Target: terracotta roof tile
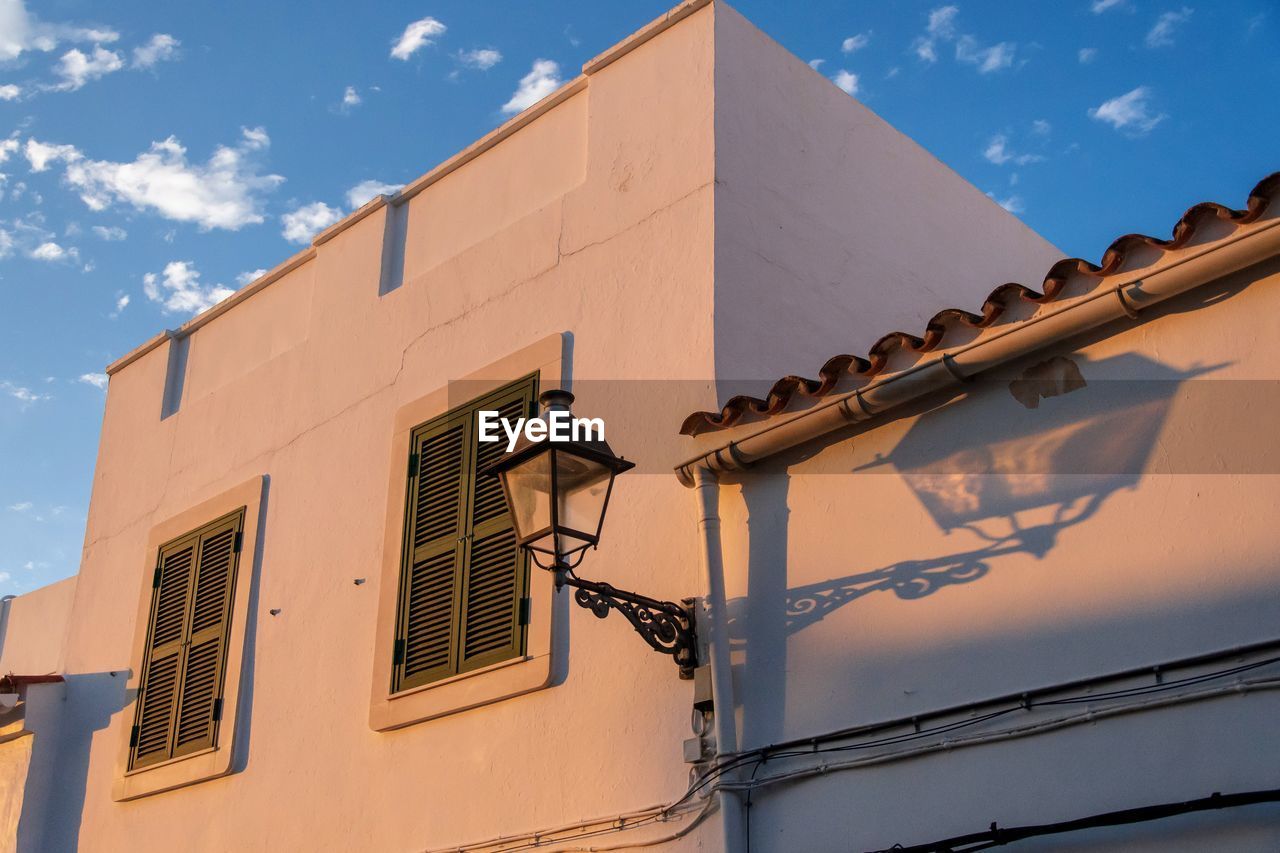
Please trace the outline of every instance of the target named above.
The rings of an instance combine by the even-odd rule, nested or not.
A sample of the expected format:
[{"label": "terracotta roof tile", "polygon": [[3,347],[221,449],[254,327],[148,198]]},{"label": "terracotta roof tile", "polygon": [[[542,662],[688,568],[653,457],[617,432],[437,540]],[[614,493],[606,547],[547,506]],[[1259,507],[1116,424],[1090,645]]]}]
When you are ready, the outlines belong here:
[{"label": "terracotta roof tile", "polygon": [[1049,268],[1039,291],[1018,283],[1004,283],[990,292],[977,313],[958,308],[946,308],[931,316],[921,337],[897,330],[884,335],[873,344],[866,357],[849,354],[834,355],[819,368],[817,380],[791,374],[775,381],[765,399],[742,395],[731,397],[718,412],[698,411],[685,418],[679,432],[688,436],[733,427],[747,415],[768,416],[779,414],[796,398],[820,398],[830,394],[846,375],[869,379],[881,372],[894,352],[926,353],[940,346],[957,325],[980,329],[993,325],[1014,302],[1049,303],[1058,298],[1073,273],[1099,279],[1117,272],[1136,251],[1147,247],[1164,253],[1187,245],[1205,222],[1215,220],[1245,225],[1259,218],[1273,199],[1280,195],[1280,171],[1261,180],[1250,193],[1245,208],[1236,210],[1214,202],[1203,202],[1190,207],[1175,224],[1170,240],[1139,234],[1125,234],[1112,242],[1097,265],[1079,258],[1062,259]]}]

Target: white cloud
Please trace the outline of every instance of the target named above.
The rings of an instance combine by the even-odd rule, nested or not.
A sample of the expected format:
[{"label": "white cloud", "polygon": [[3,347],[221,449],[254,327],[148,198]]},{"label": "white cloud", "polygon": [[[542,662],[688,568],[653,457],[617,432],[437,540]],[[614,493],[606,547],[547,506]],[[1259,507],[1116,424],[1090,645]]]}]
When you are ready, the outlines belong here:
[{"label": "white cloud", "polygon": [[[8,380],[0,381],[0,392],[18,401],[20,410],[25,410],[35,403],[53,399],[51,395],[37,393],[26,387],[17,385]],[[30,504],[26,503],[24,510],[22,504],[14,505],[9,508],[17,511],[23,511],[30,508]]]},{"label": "white cloud", "polygon": [[1144,41],[1147,47],[1152,49],[1162,47],[1171,46],[1175,44],[1173,36],[1175,29],[1191,17],[1193,10],[1187,7],[1183,7],[1178,11],[1169,11],[1160,15],[1151,29],[1146,35]]},{"label": "white cloud", "polygon": [[100,43],[110,43],[120,38],[118,33],[106,27],[86,27],[64,24],[52,24],[43,22],[26,10],[23,0],[0,0],[0,61],[16,60],[24,51],[35,50],[46,52],[54,50],[61,41]]},{"label": "white cloud", "polygon": [[246,285],[256,280],[265,274],[268,270],[263,268],[259,268],[254,270],[241,272],[236,277],[237,283],[241,286]]},{"label": "white cloud", "polygon": [[90,385],[101,390],[105,390],[108,383],[108,375],[104,373],[87,373],[79,376],[77,381],[86,384]]},{"label": "white cloud", "polygon": [[300,207],[291,212],[284,214],[281,218],[284,227],[281,234],[289,241],[299,243],[309,243],[315,234],[339,221],[344,215],[340,209],[331,207],[323,202],[315,202]]},{"label": "white cloud", "polygon": [[12,84],[0,85],[0,100],[7,101],[15,100],[21,96],[21,89],[18,85]]},{"label": "white cloud", "polygon": [[1110,9],[1121,6],[1126,0],[1093,0],[1091,7],[1092,14],[1100,14]]},{"label": "white cloud", "polygon": [[58,161],[72,162],[81,158],[81,153],[72,145],[47,144],[39,142],[33,138],[29,138],[24,148],[24,154],[30,165],[32,172],[43,172],[48,168],[50,163]]},{"label": "white cloud", "polygon": [[200,313],[231,295],[236,291],[219,284],[203,286],[200,282],[200,274],[189,261],[172,261],[165,266],[161,275],[150,273],[143,276],[144,292],[148,299],[160,305],[163,313]]},{"label": "white cloud", "polygon": [[285,179],[278,175],[260,173],[250,153],[269,146],[269,138],[262,128],[243,128],[241,142],[234,147],[218,146],[205,164],[188,162],[186,149],[173,136],[154,144],[131,162],[94,161],[86,158],[71,145],[49,145],[29,138],[25,151],[34,171],[43,171],[54,160],[66,162],[65,183],[80,192],[81,199],[91,210],[100,211],[115,203],[127,203],[140,210],[151,210],[170,220],[196,223],[203,231],[217,228],[232,230],[264,221],[259,195],[275,188]]},{"label": "white cloud", "polygon": [[843,40],[841,47],[842,53],[851,54],[866,47],[869,43],[871,35],[871,31],[857,34]]},{"label": "white cloud", "polygon": [[0,165],[8,160],[10,156],[18,151],[20,147],[19,141],[15,138],[8,138],[0,141]]},{"label": "white cloud", "polygon": [[1125,94],[1111,99],[1098,106],[1087,111],[1091,118],[1109,124],[1114,128],[1134,136],[1146,134],[1167,117],[1165,113],[1153,114],[1149,101],[1151,90],[1145,86],[1140,86]]},{"label": "white cloud", "polygon": [[957,6],[952,5],[936,8],[929,13],[925,35],[918,37],[913,44],[913,48],[918,57],[923,61],[931,64],[937,61],[936,45],[937,41],[949,41],[955,38],[955,19],[959,10]]},{"label": "white cloud", "polygon": [[29,253],[29,257],[36,260],[55,262],[66,260],[78,260],[78,252],[74,247],[65,248],[55,242],[47,241],[40,244]]},{"label": "white cloud", "polygon": [[1043,156],[1032,154],[1017,154],[1009,149],[1007,136],[1003,134],[993,136],[984,150],[983,155],[988,161],[996,165],[1002,165],[1011,162],[1017,165],[1026,165],[1044,160]]},{"label": "white cloud", "polygon": [[1025,212],[1025,207],[1023,199],[1019,196],[1015,195],[1011,195],[1004,199],[999,199],[992,193],[988,192],[987,195],[995,201],[1001,207],[1008,212],[1014,214]]},{"label": "white cloud", "polygon": [[3,228],[0,228],[0,259],[4,259],[12,255],[15,244],[15,240],[11,232]]},{"label": "white cloud", "polygon": [[480,48],[466,51],[459,51],[456,55],[457,61],[465,67],[484,70],[491,68],[498,64],[503,58],[501,52],[492,48]]},{"label": "white cloud", "polygon": [[344,91],[341,103],[344,108],[349,108],[357,106],[362,103],[362,99],[358,93],[354,86],[347,86]]},{"label": "white cloud", "polygon": [[55,69],[55,74],[63,80],[51,88],[60,91],[75,91],[91,81],[124,68],[124,61],[119,53],[95,45],[91,55],[74,48],[63,55]]},{"label": "white cloud", "polygon": [[1033,120],[1031,125],[1032,133],[1041,136],[1047,136],[1051,133],[1052,125],[1047,120],[1041,119]]},{"label": "white cloud", "polygon": [[959,11],[957,6],[951,5],[933,9],[929,14],[925,33],[912,43],[912,49],[920,60],[928,64],[934,64],[938,59],[938,47],[940,43],[955,42],[955,56],[958,61],[975,65],[980,73],[985,74],[1011,67],[1017,47],[1015,42],[1001,42],[984,48],[974,36],[959,33],[955,22]]},{"label": "white cloud", "polygon": [[32,501],[23,501],[8,506],[7,509],[16,512],[26,512],[32,509],[34,505]]},{"label": "white cloud", "polygon": [[972,36],[964,35],[956,41],[956,60],[977,66],[979,73],[985,74],[1011,67],[1016,50],[1016,44],[1011,42],[1003,42],[983,49]]},{"label": "white cloud", "polygon": [[149,68],[162,61],[167,61],[176,58],[178,49],[181,43],[171,35],[162,33],[155,33],[145,45],[134,48],[132,66],[134,68]]},{"label": "white cloud", "polygon": [[825,59],[817,58],[809,61],[808,64],[813,70],[818,71],[823,64],[827,61]]},{"label": "white cloud", "polygon": [[444,33],[447,28],[443,23],[432,17],[427,16],[409,24],[399,38],[394,41],[390,56],[402,60],[408,60],[416,51],[425,46],[432,44],[434,39]]},{"label": "white cloud", "polygon": [[856,96],[859,82],[858,75],[842,69],[831,78],[837,87],[852,96]]},{"label": "white cloud", "polygon": [[360,207],[379,195],[390,195],[399,190],[404,185],[384,183],[374,180],[366,180],[360,182],[349,189],[346,194],[347,203],[353,209]]},{"label": "white cloud", "polygon": [[259,126],[254,128],[242,127],[241,130],[243,142],[243,147],[250,150],[261,150],[270,146],[270,139],[264,127]]},{"label": "white cloud", "polygon": [[1097,48],[1088,47],[1079,49],[1077,55],[1079,63],[1084,64],[1088,64],[1094,61],[1098,53]]},{"label": "white cloud", "polygon": [[117,318],[130,303],[131,299],[128,294],[117,292],[115,308],[108,316],[113,319]]},{"label": "white cloud", "polygon": [[561,86],[562,82],[558,75],[559,69],[557,62],[536,58],[529,73],[522,77],[516,91],[502,107],[504,113],[511,114],[520,112],[538,102]]},{"label": "white cloud", "polygon": [[96,236],[105,241],[112,242],[124,241],[128,236],[127,232],[124,228],[116,226],[106,226],[94,225],[91,229]]}]

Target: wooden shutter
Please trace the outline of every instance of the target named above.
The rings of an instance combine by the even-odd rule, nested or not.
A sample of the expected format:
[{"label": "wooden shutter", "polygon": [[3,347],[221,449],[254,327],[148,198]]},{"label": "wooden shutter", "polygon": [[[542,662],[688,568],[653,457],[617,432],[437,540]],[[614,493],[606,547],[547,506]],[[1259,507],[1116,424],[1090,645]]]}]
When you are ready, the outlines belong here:
[{"label": "wooden shutter", "polygon": [[153,597],[133,741],[131,770],[212,747],[217,741],[228,633],[243,523],[243,509],[160,548]]},{"label": "wooden shutter", "polygon": [[[482,667],[520,654],[523,650],[523,632],[519,617],[524,588],[524,559],[516,544],[513,526],[498,478],[482,476],[478,473],[505,453],[506,441],[479,443],[477,439],[472,473],[473,491],[464,586],[465,591],[461,631],[461,652],[460,671]],[[531,415],[533,401],[531,383],[526,382],[508,390],[496,399],[488,399],[479,408],[499,411],[501,417],[513,420]]]},{"label": "wooden shutter", "polygon": [[451,414],[414,430],[410,468],[406,555],[395,655],[394,690],[415,686],[455,672],[455,629],[459,604],[458,578],[465,553],[466,474],[469,468],[468,418]]},{"label": "wooden shutter", "polygon": [[505,442],[479,443],[475,415],[480,410],[498,410],[504,418],[526,417],[532,412],[537,377],[531,377],[457,409],[416,429],[412,436],[406,508],[406,527],[394,656],[392,692],[401,691],[523,653],[524,632],[520,617],[527,563],[519,552],[501,488],[496,479],[478,476],[478,472],[504,452]]}]

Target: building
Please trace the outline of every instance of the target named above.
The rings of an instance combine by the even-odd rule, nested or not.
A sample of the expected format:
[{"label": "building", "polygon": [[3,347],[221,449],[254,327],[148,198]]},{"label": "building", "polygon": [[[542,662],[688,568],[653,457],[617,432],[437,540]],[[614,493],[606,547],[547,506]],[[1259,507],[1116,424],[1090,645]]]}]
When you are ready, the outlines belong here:
[{"label": "building", "polygon": [[[586,64],[578,78],[399,192],[370,202],[229,300],[114,362],[79,575],[6,603],[1,669],[11,674],[0,745],[6,823],[17,850],[605,850],[883,850],[966,835],[1223,795],[1206,810],[1031,840],[1024,849],[1254,851],[1280,846],[1274,754],[1280,572],[1275,565],[1275,325],[1269,305],[1280,268],[1275,175],[1259,184],[1240,210],[1202,204],[1177,221],[1172,240],[1123,236],[1096,265],[1071,260],[719,2],[691,0]],[[618,480],[601,545],[580,572],[669,600],[699,595],[700,677],[685,681],[617,616],[598,621],[519,557],[495,482],[474,475],[497,451],[474,441],[475,410],[527,413],[537,390],[571,386],[579,413],[604,418],[612,447],[641,464]]]}]

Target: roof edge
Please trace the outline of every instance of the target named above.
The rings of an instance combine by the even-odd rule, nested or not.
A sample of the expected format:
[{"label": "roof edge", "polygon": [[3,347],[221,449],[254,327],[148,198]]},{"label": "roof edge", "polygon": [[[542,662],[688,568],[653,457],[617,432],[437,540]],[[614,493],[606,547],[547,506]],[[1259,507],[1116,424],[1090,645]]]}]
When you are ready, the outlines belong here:
[{"label": "roof edge", "polygon": [[[757,424],[755,430],[704,450],[675,468],[676,477],[687,487],[694,486],[694,470],[741,471],[765,459],[855,423],[874,428],[887,422],[886,416],[904,404],[968,380],[986,370],[1126,316],[1135,321],[1146,308],[1280,254],[1280,218],[1271,217],[1259,223],[1260,216],[1240,225],[1232,234],[1143,268],[1101,275],[1102,282],[1091,291],[1046,312],[1035,315],[895,372],[872,377],[870,383],[843,393],[831,393],[813,408],[778,415]],[[689,418],[704,417],[712,413],[696,413]]]},{"label": "roof edge", "polygon": [[401,205],[444,177],[475,159],[566,100],[587,88],[590,77],[695,12],[711,4],[717,0],[686,0],[583,64],[582,73],[406,185],[394,194],[378,196],[317,234],[308,248],[291,257],[220,303],[195,316],[175,330],[161,332],[109,364],[104,370],[109,377],[171,339],[184,337],[313,258],[317,248],[387,205]]}]

